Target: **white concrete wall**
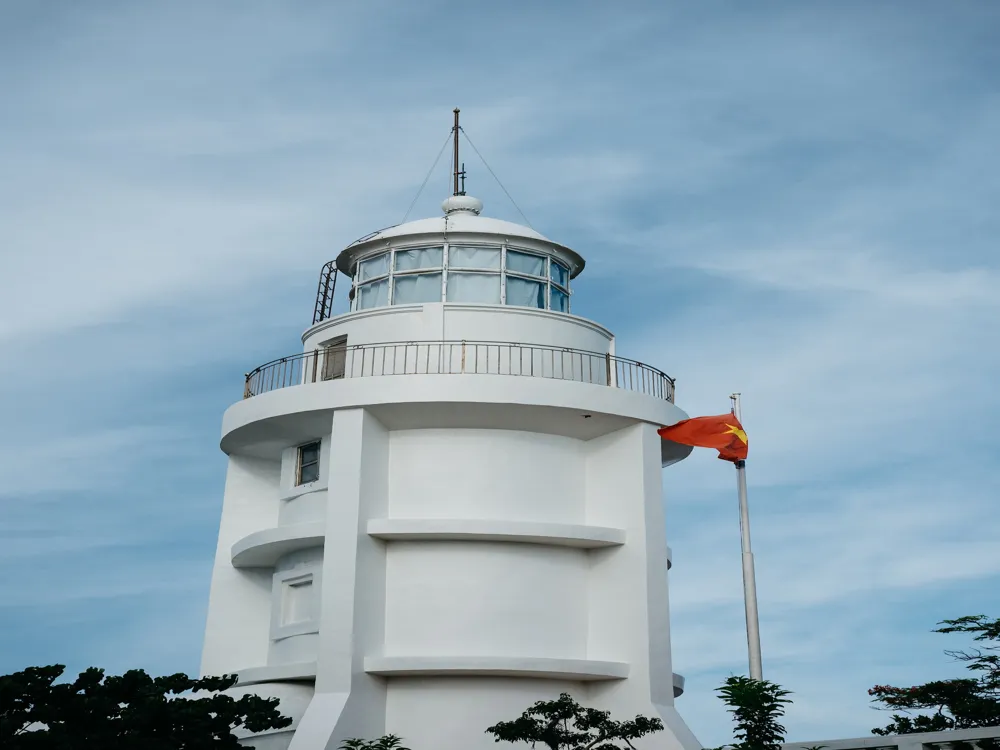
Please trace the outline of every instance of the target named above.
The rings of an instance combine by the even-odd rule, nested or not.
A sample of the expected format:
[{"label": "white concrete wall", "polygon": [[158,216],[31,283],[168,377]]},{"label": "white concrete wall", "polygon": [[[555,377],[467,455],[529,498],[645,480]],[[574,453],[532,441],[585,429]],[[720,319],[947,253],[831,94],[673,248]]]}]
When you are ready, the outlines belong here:
[{"label": "white concrete wall", "polygon": [[404,738],[404,746],[419,750],[427,750],[491,748],[496,750],[508,747],[506,743],[498,745],[484,730],[497,723],[518,718],[524,710],[536,701],[554,699],[563,691],[581,695],[581,683],[565,681],[527,680],[482,677],[460,679],[442,678],[393,679],[387,698],[386,722],[391,731]]},{"label": "white concrete wall", "polygon": [[291,750],[335,749],[345,737],[378,737],[385,733],[385,682],[364,672],[363,656],[381,651],[385,628],[385,544],[366,535],[367,519],[386,516],[388,491],[389,433],[373,416],[362,409],[347,409],[335,412],[330,447],[330,477],[336,477],[336,497],[328,502],[321,609],[322,627],[319,640],[316,693],[290,746]]},{"label": "white concrete wall", "polygon": [[377,308],[350,313],[332,318],[308,329],[303,335],[304,351],[310,351],[333,339],[346,335],[349,345],[413,341],[469,340],[515,342],[558,347],[566,347],[602,353],[608,353],[614,336],[609,331],[593,321],[561,313],[523,308],[441,303]]},{"label": "white concrete wall", "polygon": [[657,712],[669,730],[670,742],[663,744],[664,737],[648,740],[647,745],[683,748],[701,747],[674,709],[666,564],[667,550],[662,495],[659,443],[656,426],[643,423],[590,441],[587,468],[587,521],[596,524],[625,528],[629,543],[619,548],[593,551],[589,595],[589,651],[591,658],[629,661],[631,668],[628,680],[593,685],[592,694],[593,703],[614,713]]},{"label": "white concrete wall", "polygon": [[530,544],[442,541],[390,542],[387,555],[386,594],[385,656],[527,656],[582,659],[587,657],[586,609],[588,564],[587,551]]},{"label": "white concrete wall", "polygon": [[231,455],[228,465],[218,543],[213,571],[205,638],[201,666],[201,675],[218,675],[232,673],[243,668],[266,663],[269,642],[272,582],[272,570],[238,570],[231,565],[231,546],[247,534],[275,526],[278,520],[277,498],[280,474],[280,462]]},{"label": "white concrete wall", "polygon": [[584,450],[582,442],[568,437],[505,430],[477,429],[422,429],[393,431],[390,436],[389,516],[395,518],[432,518],[485,519],[582,523],[584,514],[583,497]]}]

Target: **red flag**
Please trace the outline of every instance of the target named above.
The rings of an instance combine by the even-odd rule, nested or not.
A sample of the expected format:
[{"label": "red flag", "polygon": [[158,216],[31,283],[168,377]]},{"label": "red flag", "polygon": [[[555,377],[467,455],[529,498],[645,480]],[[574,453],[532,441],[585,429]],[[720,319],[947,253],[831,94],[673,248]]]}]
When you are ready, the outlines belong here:
[{"label": "red flag", "polygon": [[720,459],[735,462],[745,460],[748,453],[748,443],[747,436],[740,422],[732,413],[724,415],[690,418],[659,429],[658,434],[664,439],[684,445],[699,447],[714,448],[718,450]]}]

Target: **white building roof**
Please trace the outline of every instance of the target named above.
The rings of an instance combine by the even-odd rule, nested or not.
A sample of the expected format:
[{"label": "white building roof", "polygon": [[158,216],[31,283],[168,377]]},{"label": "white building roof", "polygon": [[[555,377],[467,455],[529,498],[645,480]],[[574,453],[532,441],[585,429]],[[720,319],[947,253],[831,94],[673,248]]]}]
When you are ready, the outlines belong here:
[{"label": "white building roof", "polygon": [[350,276],[352,267],[358,257],[363,257],[373,245],[396,238],[426,235],[446,236],[450,234],[465,234],[494,235],[500,238],[519,238],[543,243],[566,254],[571,264],[571,275],[575,277],[583,268],[584,260],[573,250],[553,241],[531,228],[516,223],[480,215],[484,204],[472,196],[454,195],[442,202],[443,216],[420,219],[379,230],[357,240],[340,253],[337,259],[337,267]]},{"label": "white building roof", "polygon": [[548,238],[528,227],[504,220],[476,215],[469,212],[462,211],[443,216],[416,220],[381,230],[365,239],[391,238],[399,236],[429,233],[443,233],[469,232],[495,234],[508,237],[524,237],[549,242]]}]

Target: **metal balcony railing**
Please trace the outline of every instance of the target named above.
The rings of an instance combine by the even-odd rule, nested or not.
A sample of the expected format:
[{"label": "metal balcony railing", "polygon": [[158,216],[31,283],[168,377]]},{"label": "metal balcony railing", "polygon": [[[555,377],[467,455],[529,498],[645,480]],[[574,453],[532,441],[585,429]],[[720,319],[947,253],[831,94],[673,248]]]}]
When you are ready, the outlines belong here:
[{"label": "metal balcony railing", "polygon": [[244,398],[291,386],[347,378],[416,374],[480,374],[534,377],[574,381],[624,389],[674,402],[675,381],[657,369],[633,360],[597,352],[522,343],[470,341],[415,341],[327,347],[313,351],[280,358],[262,365],[246,375]]}]

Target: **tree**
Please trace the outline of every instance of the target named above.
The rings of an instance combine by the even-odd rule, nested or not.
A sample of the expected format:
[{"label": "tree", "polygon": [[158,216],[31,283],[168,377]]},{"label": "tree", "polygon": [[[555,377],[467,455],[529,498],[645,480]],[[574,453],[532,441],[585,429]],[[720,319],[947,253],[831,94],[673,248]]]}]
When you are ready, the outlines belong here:
[{"label": "tree", "polygon": [[358,738],[353,738],[345,740],[341,745],[339,750],[410,750],[402,745],[402,738],[392,734],[381,736],[378,740],[366,740]]},{"label": "tree", "polygon": [[784,706],[792,702],[786,698],[790,692],[771,682],[764,680],[756,680],[742,676],[731,676],[717,690],[735,721],[734,737],[737,741],[732,747],[738,750],[779,750],[784,740],[785,727],[778,722],[784,714]]},{"label": "tree", "polygon": [[632,720],[615,721],[610,718],[610,712],[581,707],[569,694],[563,692],[557,700],[536,702],[517,719],[499,723],[487,729],[486,733],[494,735],[494,742],[513,742],[542,743],[552,750],[621,750],[620,741],[630,748],[634,748],[631,741],[663,729],[662,721],[658,718],[650,718],[639,715]]},{"label": "tree", "polygon": [[[105,677],[104,670],[90,667],[71,682],[55,684],[65,669],[63,664],[32,668],[0,677],[0,746],[6,750],[187,750],[241,748],[231,730],[239,726],[253,732],[284,728],[291,724],[291,719],[281,716],[277,709],[278,701],[249,694],[238,699],[219,693],[235,684],[236,676],[193,679],[181,674],[153,678],[141,670],[131,670],[120,676]],[[207,697],[190,698],[181,694],[211,692]]]},{"label": "tree", "polygon": [[[880,736],[1000,725],[1000,645],[989,645],[969,651],[944,651],[948,655],[967,664],[967,669],[973,672],[973,677],[934,681],[912,687],[902,688],[885,685],[876,685],[868,691],[880,710],[899,710],[904,713],[892,713],[892,722],[884,728],[876,728],[871,731]],[[990,642],[1000,644],[1000,618],[991,621],[982,614],[937,623],[944,626],[931,631],[941,633],[975,633],[973,640],[982,643]],[[906,715],[920,710],[932,711],[928,714]]]}]

